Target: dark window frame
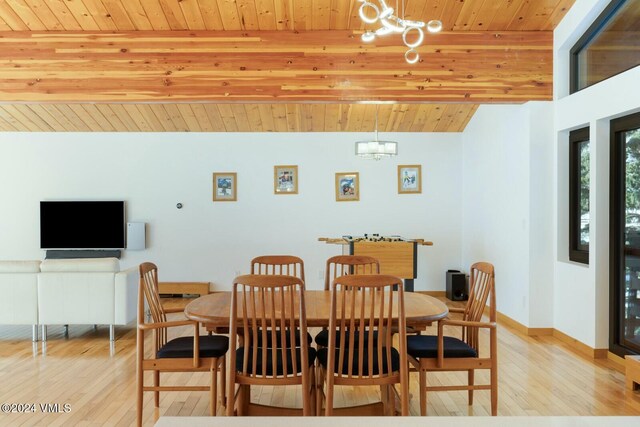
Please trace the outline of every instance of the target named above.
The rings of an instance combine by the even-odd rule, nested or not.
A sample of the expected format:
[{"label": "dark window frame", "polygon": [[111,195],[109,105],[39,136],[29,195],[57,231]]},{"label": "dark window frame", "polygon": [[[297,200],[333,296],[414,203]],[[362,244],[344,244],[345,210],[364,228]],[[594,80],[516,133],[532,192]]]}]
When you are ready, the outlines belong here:
[{"label": "dark window frame", "polygon": [[609,4],[574,45],[570,51],[570,94],[572,94],[613,77],[635,67],[628,68],[597,82],[580,89],[578,87],[578,71],[579,73],[577,57],[580,51],[594,38],[621,6],[629,0],[612,0]]},{"label": "dark window frame", "polygon": [[580,245],[581,220],[580,198],[581,180],[581,172],[580,145],[590,141],[589,127],[585,127],[577,130],[571,131],[569,137],[569,260],[585,264],[589,264],[589,245]]},{"label": "dark window frame", "polygon": [[619,232],[626,222],[624,205],[623,206],[626,189],[624,185],[626,176],[624,168],[619,165],[626,160],[626,153],[621,138],[621,132],[640,128],[640,112],[615,119],[610,122],[610,237],[609,256],[610,260],[609,301],[609,350],[616,355],[623,357],[629,354],[636,354],[634,351],[620,344],[622,335],[622,326],[620,320],[620,310],[624,310],[624,297],[621,293],[620,280],[624,277],[623,264],[619,262],[620,257],[624,257],[624,238]]}]

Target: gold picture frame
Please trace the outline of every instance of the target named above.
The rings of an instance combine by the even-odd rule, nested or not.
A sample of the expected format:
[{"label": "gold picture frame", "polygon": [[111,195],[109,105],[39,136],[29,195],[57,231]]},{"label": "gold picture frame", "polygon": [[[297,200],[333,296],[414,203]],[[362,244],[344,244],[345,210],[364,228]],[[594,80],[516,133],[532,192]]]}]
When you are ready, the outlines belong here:
[{"label": "gold picture frame", "polygon": [[233,172],[219,172],[217,173],[213,173],[213,201],[216,202],[237,201],[237,173]]},{"label": "gold picture frame", "polygon": [[335,183],[336,201],[340,202],[351,201],[359,201],[359,172],[341,172],[335,174]]},{"label": "gold picture frame", "polygon": [[298,165],[276,165],[274,168],[274,194],[279,195],[298,194]]},{"label": "gold picture frame", "polygon": [[398,178],[398,194],[418,194],[422,192],[422,187],[421,182],[422,178],[421,169],[421,165],[398,165],[398,170],[397,174]]}]

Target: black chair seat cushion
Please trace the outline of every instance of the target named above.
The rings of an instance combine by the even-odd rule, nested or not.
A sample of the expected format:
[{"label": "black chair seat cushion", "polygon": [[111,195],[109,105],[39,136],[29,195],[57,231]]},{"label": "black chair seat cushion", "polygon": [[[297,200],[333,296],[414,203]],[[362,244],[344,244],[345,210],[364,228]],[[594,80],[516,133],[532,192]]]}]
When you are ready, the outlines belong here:
[{"label": "black chair seat cushion", "polygon": [[[255,375],[263,375],[262,354],[263,350],[267,352],[267,358],[266,375],[273,376],[273,365],[272,361],[273,353],[271,348],[264,349],[259,347],[257,350],[257,362]],[[243,367],[246,347],[239,347],[236,352],[236,368],[237,372],[243,372]],[[280,376],[284,375],[283,364],[283,351],[279,349],[276,353],[276,375]],[[286,357],[287,375],[293,374],[293,360],[291,354],[291,349],[285,351]],[[296,373],[302,372],[301,353],[301,348],[295,348],[296,366]],[[308,347],[308,355],[307,366],[311,367],[314,363],[316,358],[316,350],[312,347]],[[248,348],[248,358],[247,374],[253,374],[253,368],[252,364],[253,348]]]},{"label": "black chair seat cushion", "polygon": [[[383,358],[382,369],[383,374],[399,371],[400,367],[400,357],[399,353],[395,348],[391,347],[391,371],[389,371],[388,366],[386,352],[386,348],[383,347],[382,358]],[[327,368],[328,358],[328,348],[323,348],[318,351],[317,359],[323,367]],[[378,351],[374,347],[373,358],[373,362],[372,375],[380,375],[380,365],[378,362]],[[344,349],[344,358],[342,370],[343,375],[349,375],[349,349]],[[368,355],[368,349],[364,348],[363,360],[362,375],[369,376]],[[353,365],[352,372],[355,376],[359,374],[358,359],[359,349],[354,349],[353,356]],[[339,373],[339,349],[335,349],[335,373]]]},{"label": "black chair seat cushion", "polygon": [[[315,341],[318,346],[324,347],[328,347],[329,343],[329,330],[325,329],[318,333],[315,338]],[[360,336],[364,336],[365,345],[367,345],[369,338],[369,333],[365,332],[364,334],[356,334],[355,336],[354,343],[357,347],[359,340]],[[341,331],[337,330],[336,333],[336,347],[340,346]],[[345,337],[345,346],[349,345],[350,332],[346,332]],[[377,330],[373,332],[374,344],[377,342],[378,334]]]},{"label": "black chair seat cushion", "polygon": [[[193,350],[194,340],[193,336],[176,338],[169,341],[161,348],[157,352],[156,356],[158,359],[165,358],[193,358]],[[213,357],[217,358],[225,355],[229,347],[229,341],[228,337],[215,335],[205,335],[199,337],[199,357],[204,358],[209,357]]]},{"label": "black chair seat cushion", "polygon": [[[294,331],[295,345],[296,347],[300,347],[301,343],[301,338],[300,340],[301,332],[298,328]],[[267,347],[274,347],[273,342],[273,337],[271,329],[267,329]],[[281,348],[281,342],[282,344],[281,335],[282,331],[277,329],[276,334],[276,348]],[[263,340],[262,329],[258,329],[257,344],[258,347],[263,347]],[[285,340],[287,348],[291,348],[291,336],[289,331],[285,331]],[[311,334],[307,333],[307,344],[309,345],[313,342],[313,338]],[[244,337],[245,343],[254,338],[253,337],[253,333],[248,337]]]},{"label": "black chair seat cushion", "polygon": [[[417,336],[411,336],[407,337],[407,353],[415,358],[437,358],[438,337],[430,335],[421,335]],[[443,336],[444,352],[444,358],[456,358],[477,357],[477,352],[465,342],[453,337]]]}]

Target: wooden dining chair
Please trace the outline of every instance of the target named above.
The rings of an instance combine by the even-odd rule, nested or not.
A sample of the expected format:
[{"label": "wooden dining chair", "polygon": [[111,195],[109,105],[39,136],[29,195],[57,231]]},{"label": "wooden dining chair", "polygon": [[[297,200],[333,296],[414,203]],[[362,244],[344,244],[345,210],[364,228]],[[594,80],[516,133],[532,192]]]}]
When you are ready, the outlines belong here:
[{"label": "wooden dining chair", "polygon": [[379,274],[380,270],[380,265],[378,260],[374,257],[359,255],[337,255],[328,259],[326,263],[324,289],[329,291],[331,284],[335,278],[346,275],[355,274]]},{"label": "wooden dining chair", "polygon": [[302,259],[296,256],[288,255],[266,255],[255,257],[251,262],[251,274],[268,275],[287,275],[297,277],[301,279],[304,284],[305,279],[304,272],[304,264]]},{"label": "wooden dining chair", "polygon": [[[334,389],[335,385],[380,385],[384,414],[393,415],[395,407],[394,385],[400,384],[401,415],[409,415],[408,390],[408,368],[406,350],[406,328],[402,279],[387,275],[348,275],[336,278],[332,284],[328,347],[318,350],[318,380],[326,384],[325,415],[329,416],[333,414],[333,403]],[[393,347],[391,327],[398,324],[399,350]],[[340,341],[336,341],[337,332],[340,332]],[[398,292],[392,292],[397,284]],[[373,338],[377,331],[378,339]]]},{"label": "wooden dining chair", "polygon": [[[304,289],[304,264],[302,259],[296,256],[288,255],[265,255],[254,258],[251,262],[251,274],[268,275],[290,275],[301,279],[303,283],[303,291]],[[271,334],[267,334],[267,347],[272,346]],[[310,345],[313,341],[312,334],[307,334],[307,340]],[[300,337],[298,330],[296,337],[296,343],[299,343]],[[258,332],[258,339],[261,340],[262,335]],[[242,330],[239,333],[242,338]],[[277,346],[279,341],[275,340]]]},{"label": "wooden dining chair", "polygon": [[[254,385],[302,385],[303,394],[303,416],[314,415],[315,394],[315,377],[313,368],[316,356],[316,351],[305,342],[301,343],[296,337],[307,335],[307,329],[303,281],[298,277],[279,275],[242,275],[234,280],[232,295],[230,325],[230,340],[232,344],[230,355],[230,373],[227,411],[227,415],[245,415],[250,399],[249,386]],[[242,344],[236,348],[236,344],[240,331],[244,339]],[[235,389],[236,383],[239,387],[237,393]],[[261,345],[270,341],[271,345]]]},{"label": "wooden dining chair", "polygon": [[[377,259],[369,256],[347,255],[340,255],[329,258],[326,263],[325,276],[325,281],[324,290],[330,291],[330,285],[337,277],[355,274],[379,274],[380,270],[380,266]],[[324,328],[315,337],[315,341],[319,348],[328,346],[328,342],[329,336],[328,329]],[[336,337],[336,342],[340,342],[340,334],[338,330]]]},{"label": "wooden dining chair", "polygon": [[[158,267],[152,263],[146,262],[139,266],[140,277],[138,299],[137,354],[137,425],[142,426],[143,404],[143,392],[153,390],[155,407],[159,408],[159,391],[208,391],[210,395],[210,415],[215,415],[217,410],[217,383],[219,374],[221,385],[222,402],[225,403],[225,355],[228,351],[229,341],[227,337],[221,336],[199,335],[199,323],[191,320],[167,320],[167,314],[172,313],[183,312],[183,309],[165,309],[161,303],[158,291]],[[188,372],[210,372],[211,377],[209,386],[182,386],[172,385],[160,386],[160,372]],[[168,339],[168,328],[183,326],[193,326],[193,336],[185,336]],[[145,336],[147,331],[153,331],[151,357],[147,357],[145,346]],[[153,386],[147,386],[144,382],[144,371],[153,371]],[[145,323],[145,299],[151,315],[151,323]]]},{"label": "wooden dining chair", "polygon": [[[491,415],[497,415],[498,393],[496,307],[494,266],[484,261],[471,265],[469,298],[465,309],[449,308],[450,313],[462,313],[462,320],[448,318],[438,321],[438,336],[411,336],[407,338],[407,349],[410,363],[419,373],[421,415],[426,415],[427,399],[427,391],[468,390],[469,405],[473,405],[473,391],[490,389],[491,393]],[[468,385],[428,386],[427,381],[427,371],[468,371]],[[479,329],[489,329],[489,348],[488,355],[480,356]],[[490,385],[475,385],[474,380],[475,369],[490,369]],[[461,339],[444,335],[444,326],[461,328]],[[488,304],[489,322],[482,321],[482,316]]]}]

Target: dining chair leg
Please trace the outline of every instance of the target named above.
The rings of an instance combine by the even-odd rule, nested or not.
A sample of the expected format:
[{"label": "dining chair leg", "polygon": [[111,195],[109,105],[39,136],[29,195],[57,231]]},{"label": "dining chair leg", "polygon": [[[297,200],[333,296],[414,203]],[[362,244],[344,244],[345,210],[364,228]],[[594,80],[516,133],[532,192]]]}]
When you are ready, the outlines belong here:
[{"label": "dining chair leg", "polygon": [[[226,412],[227,416],[234,416],[235,414],[236,399],[234,379],[230,377],[228,385],[229,389],[227,393]],[[230,373],[230,376],[234,374]]]},{"label": "dining chair leg", "polygon": [[492,416],[497,416],[498,402],[498,380],[497,376],[498,374],[497,370],[497,366],[493,366],[490,371],[491,379],[490,378],[491,384],[491,412]]},{"label": "dining chair leg", "polygon": [[[387,396],[389,396],[389,414],[390,416],[394,416],[396,414],[396,393],[395,394],[393,387],[395,387],[391,384],[387,386]],[[401,411],[398,411],[397,413],[401,415]]]},{"label": "dining chair leg", "polygon": [[326,377],[326,387],[325,410],[325,416],[333,416],[333,398],[334,386],[333,375],[330,373],[325,373]]},{"label": "dining chair leg", "polygon": [[[468,384],[471,388],[474,384],[474,372],[476,372],[472,369],[471,368],[468,372]],[[468,402],[469,406],[473,406],[473,396],[474,390],[470,388],[468,391]]]},{"label": "dining chair leg", "polygon": [[210,381],[211,379],[210,390],[210,416],[215,416],[217,413],[217,384],[218,362],[215,357],[212,361],[211,372],[211,376]]},{"label": "dining chair leg", "polygon": [[250,385],[240,385],[239,395],[238,400],[238,416],[248,415],[249,406],[250,402]]},{"label": "dining chair leg", "polygon": [[427,373],[423,370],[419,370],[419,383],[420,405],[420,416],[427,416],[427,389],[426,391],[427,383]]},{"label": "dining chair leg", "polygon": [[324,393],[324,379],[322,366],[318,365],[316,369],[316,391],[315,395],[316,401],[316,415],[321,417],[322,413],[322,405]]},{"label": "dining chair leg", "polygon": [[388,386],[384,385],[380,385],[381,401],[383,405],[383,415],[386,416],[389,414],[389,393]]},{"label": "dining chair leg", "polygon": [[220,378],[221,400],[221,405],[227,408],[227,401],[226,378],[227,375],[226,370],[226,356],[223,355],[220,367],[219,366],[220,372]]},{"label": "dining chair leg", "polygon": [[309,391],[310,375],[302,375],[301,382],[302,382],[301,387],[302,390],[303,416],[311,416],[311,408]]},{"label": "dining chair leg", "polygon": [[317,390],[316,383],[316,373],[314,367],[312,367],[309,372],[309,378],[310,386],[307,392],[308,397],[309,395],[310,403],[310,411],[309,415],[314,417],[317,413],[316,406],[316,394]]},{"label": "dining chair leg", "polygon": [[[158,387],[160,383],[160,372],[158,371],[154,371],[153,374],[153,383],[154,387]],[[159,391],[155,390],[154,393],[154,404],[157,409],[159,406]]]}]

